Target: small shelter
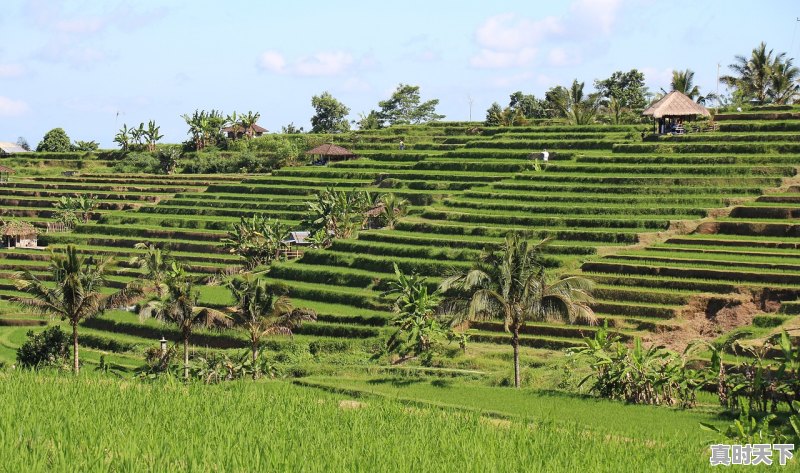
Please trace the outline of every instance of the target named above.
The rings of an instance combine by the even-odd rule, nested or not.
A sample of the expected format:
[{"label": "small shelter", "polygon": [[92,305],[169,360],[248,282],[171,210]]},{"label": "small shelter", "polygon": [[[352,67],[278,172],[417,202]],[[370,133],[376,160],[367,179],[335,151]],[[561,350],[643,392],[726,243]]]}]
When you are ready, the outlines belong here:
[{"label": "small shelter", "polygon": [[305,249],[311,246],[312,243],[309,239],[310,235],[310,231],[294,231],[289,233],[289,237],[281,242],[286,246],[280,253],[284,257],[287,259],[295,259],[301,257]]},{"label": "small shelter", "polygon": [[23,153],[27,153],[31,151],[29,151],[14,143],[8,142],[4,142],[0,141],[0,155],[7,155]]},{"label": "small shelter", "polygon": [[0,238],[2,238],[2,247],[9,248],[34,248],[38,246],[37,231],[35,227],[30,223],[17,221],[13,221],[4,223],[0,228]]},{"label": "small shelter", "polygon": [[641,115],[653,117],[657,133],[661,134],[674,132],[683,133],[683,121],[693,119],[697,116],[710,116],[710,112],[707,109],[679,91],[672,91],[645,110]]},{"label": "small shelter", "polygon": [[0,184],[4,183],[8,183],[9,181],[10,174],[14,174],[15,172],[13,169],[0,165]]},{"label": "small shelter", "polygon": [[383,228],[385,222],[383,216],[386,206],[383,202],[381,202],[365,212],[365,218],[364,229],[376,229]]},{"label": "small shelter", "polygon": [[245,136],[255,137],[259,137],[268,132],[268,130],[254,123],[249,129],[239,125],[235,126],[230,126],[222,129],[223,133],[230,139],[239,139]]},{"label": "small shelter", "polygon": [[350,159],[357,157],[354,153],[342,147],[329,143],[327,143],[316,147],[306,152],[307,155],[319,156],[315,162],[322,164],[325,164],[331,161]]}]

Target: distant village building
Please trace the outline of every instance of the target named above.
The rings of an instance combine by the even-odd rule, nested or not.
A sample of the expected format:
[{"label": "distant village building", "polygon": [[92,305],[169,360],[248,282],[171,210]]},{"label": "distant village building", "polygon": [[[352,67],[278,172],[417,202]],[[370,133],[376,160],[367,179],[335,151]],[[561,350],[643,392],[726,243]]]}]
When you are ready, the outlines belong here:
[{"label": "distant village building", "polygon": [[16,221],[11,222],[7,222],[0,227],[0,238],[2,238],[2,247],[7,248],[34,248],[38,246],[37,231],[31,223]]},{"label": "distant village building", "polygon": [[239,139],[245,136],[254,137],[259,137],[268,132],[268,130],[254,123],[249,129],[242,126],[230,126],[222,129],[223,133],[225,133],[228,139]]},{"label": "distant village building", "polygon": [[23,153],[27,153],[31,151],[29,151],[14,143],[8,142],[4,142],[0,141],[0,156],[16,154]]},{"label": "distant village building", "polygon": [[330,143],[327,143],[316,147],[306,152],[307,155],[317,156],[319,158],[314,162],[321,164],[326,164],[332,161],[351,159],[357,157],[354,153],[347,149]]},{"label": "distant village building", "polygon": [[285,249],[281,250],[280,255],[287,259],[295,259],[301,257],[305,249],[311,246],[312,242],[309,240],[310,236],[310,231],[292,231],[287,239],[281,242],[285,245]]}]

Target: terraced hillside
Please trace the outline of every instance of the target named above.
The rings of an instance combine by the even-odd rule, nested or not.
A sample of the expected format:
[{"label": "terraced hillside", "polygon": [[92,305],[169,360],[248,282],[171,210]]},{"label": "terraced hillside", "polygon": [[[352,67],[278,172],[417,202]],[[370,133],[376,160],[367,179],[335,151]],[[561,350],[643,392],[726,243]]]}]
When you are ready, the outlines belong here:
[{"label": "terraced hillside", "polygon": [[[640,141],[641,126],[542,126],[483,129],[464,124],[440,124],[359,132],[353,147],[360,159],[328,165],[284,168],[268,176],[192,175],[163,176],[86,174],[71,178],[47,176],[20,178],[0,188],[4,216],[21,216],[41,224],[49,218],[53,200],[66,193],[92,193],[103,203],[91,223],[78,226],[72,234],[45,234],[41,241],[53,247],[75,242],[87,251],[117,255],[120,263],[115,276],[122,283],[136,273],[124,263],[138,241],[147,241],[169,248],[196,273],[213,273],[238,263],[221,248],[220,239],[238,217],[262,213],[297,227],[309,196],[327,187],[396,193],[412,202],[412,212],[393,229],[363,231],[354,239],[336,241],[330,249],[308,251],[301,260],[275,263],[267,276],[272,283],[289,285],[295,304],[316,308],[321,320],[304,328],[307,334],[370,338],[387,329],[390,305],[379,296],[393,276],[392,264],[427,275],[433,283],[450,272],[467,268],[485,246],[496,245],[511,228],[526,231],[537,237],[552,237],[547,263],[562,272],[582,271],[598,281],[596,313],[625,337],[680,326],[682,308],[694,297],[704,292],[726,294],[741,286],[770,287],[780,300],[795,297],[800,286],[797,246],[798,186],[791,184],[799,159],[800,146],[790,132],[800,130],[800,118],[753,114],[743,117],[719,117],[720,131]],[[596,328],[582,325],[534,324],[527,327],[523,342],[531,346],[560,347],[572,345]],[[47,256],[36,250],[0,251],[0,298],[15,294],[4,276],[27,265],[42,269]],[[502,343],[506,338],[499,323],[473,324],[473,341]],[[536,166],[532,157],[546,147],[552,155],[548,163]],[[215,289],[206,296],[222,306],[226,296]],[[773,316],[773,324],[791,317],[791,303],[784,316]],[[405,140],[406,150],[397,150],[398,140]]]}]

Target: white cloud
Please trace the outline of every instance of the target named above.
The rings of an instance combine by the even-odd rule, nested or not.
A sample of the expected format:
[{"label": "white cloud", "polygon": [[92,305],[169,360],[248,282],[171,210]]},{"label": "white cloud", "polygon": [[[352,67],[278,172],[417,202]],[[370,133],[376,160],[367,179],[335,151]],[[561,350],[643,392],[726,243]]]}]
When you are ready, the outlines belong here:
[{"label": "white cloud", "polygon": [[661,88],[669,89],[670,84],[671,84],[673,68],[665,68],[659,69],[652,67],[644,67],[640,69],[642,73],[644,73],[647,84],[651,87],[651,91],[656,92]]},{"label": "white cloud", "polygon": [[54,30],[62,33],[75,34],[81,35],[95,33],[105,28],[107,24],[107,21],[97,17],[88,17],[86,18],[76,18],[56,21],[53,26]]},{"label": "white cloud", "polygon": [[6,97],[0,96],[0,116],[5,116],[12,117],[22,115],[26,113],[29,109],[28,105],[24,101],[18,100],[14,100]]},{"label": "white cloud", "polygon": [[550,65],[577,65],[582,59],[581,49],[591,48],[593,43],[610,35],[613,31],[617,15],[623,0],[574,0],[567,11],[559,16],[549,16],[538,19],[520,16],[512,13],[507,13],[489,17],[476,29],[475,38],[479,51],[469,59],[472,67],[485,68],[510,68],[527,66],[540,57],[545,58]]},{"label": "white cloud", "polygon": [[356,62],[351,54],[343,51],[321,52],[299,58],[293,61],[289,61],[279,52],[270,50],[262,53],[259,57],[257,63],[259,68],[276,73],[300,76],[332,76],[344,74]]},{"label": "white cloud", "polygon": [[259,56],[258,63],[259,67],[266,70],[279,73],[285,72],[286,60],[281,53],[274,51],[265,51]]},{"label": "white cloud", "polygon": [[519,67],[528,65],[533,61],[537,54],[536,48],[523,48],[517,51],[498,51],[490,49],[483,49],[477,54],[470,59],[470,63],[473,67],[480,68],[498,68]]},{"label": "white cloud", "polygon": [[0,64],[0,78],[14,78],[19,77],[25,74],[25,69],[22,65],[18,64]]},{"label": "white cloud", "polygon": [[323,52],[317,53],[309,57],[300,58],[294,66],[295,74],[306,76],[327,76],[338,75],[344,72],[354,61],[352,55],[348,53],[340,51],[334,52]]}]

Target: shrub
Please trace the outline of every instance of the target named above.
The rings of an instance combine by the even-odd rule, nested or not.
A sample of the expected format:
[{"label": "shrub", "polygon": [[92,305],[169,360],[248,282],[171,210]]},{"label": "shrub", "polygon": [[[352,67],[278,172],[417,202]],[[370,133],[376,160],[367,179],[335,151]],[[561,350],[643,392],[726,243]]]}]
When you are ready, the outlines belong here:
[{"label": "shrub", "polygon": [[131,153],[126,155],[115,163],[113,167],[114,172],[119,173],[142,173],[155,174],[160,172],[161,166],[158,158],[149,153]]},{"label": "shrub", "polygon": [[54,128],[46,133],[41,142],[37,145],[36,152],[68,152],[72,150],[72,146],[70,140],[65,131],[61,128]]},{"label": "shrub", "polygon": [[30,368],[38,368],[48,366],[54,366],[59,367],[64,366],[68,363],[69,353],[69,340],[67,334],[63,332],[59,326],[53,326],[38,334],[31,331],[26,332],[28,339],[17,351],[16,358],[21,367]]}]

